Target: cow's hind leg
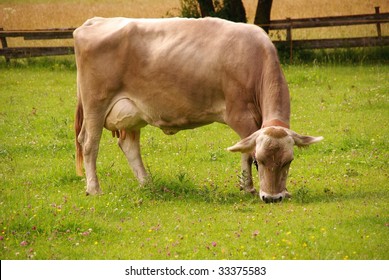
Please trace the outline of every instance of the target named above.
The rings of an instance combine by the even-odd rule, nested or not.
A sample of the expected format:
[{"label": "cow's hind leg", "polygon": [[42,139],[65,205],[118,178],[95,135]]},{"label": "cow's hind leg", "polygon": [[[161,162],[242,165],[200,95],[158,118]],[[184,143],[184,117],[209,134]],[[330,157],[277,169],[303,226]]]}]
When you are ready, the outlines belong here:
[{"label": "cow's hind leg", "polygon": [[87,182],[86,195],[92,195],[99,194],[102,192],[100,188],[96,172],[96,163],[98,152],[103,126],[103,120],[93,118],[89,118],[86,116],[80,133],[77,140],[80,144],[82,148],[84,160],[84,164],[86,175]]},{"label": "cow's hind leg", "polygon": [[140,130],[132,131],[126,131],[126,133],[123,129],[120,133],[120,136],[118,144],[125,155],[129,164],[138,180],[142,184],[146,183],[148,179],[148,175],[146,171],[141,157],[140,146]]}]

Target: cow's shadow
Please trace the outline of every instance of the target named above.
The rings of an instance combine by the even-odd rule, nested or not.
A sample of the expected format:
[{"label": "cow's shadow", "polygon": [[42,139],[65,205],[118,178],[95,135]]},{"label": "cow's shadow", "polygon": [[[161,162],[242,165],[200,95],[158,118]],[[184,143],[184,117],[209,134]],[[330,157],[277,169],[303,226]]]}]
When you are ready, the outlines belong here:
[{"label": "cow's shadow", "polygon": [[[147,197],[152,199],[173,201],[176,200],[192,202],[202,202],[216,204],[255,204],[266,205],[260,200],[259,196],[240,190],[236,182],[234,187],[232,183],[228,186],[219,186],[215,184],[207,184],[199,185],[188,179],[183,180],[167,179],[158,179],[154,178],[151,182],[142,187],[140,191]],[[290,203],[302,205],[306,204],[327,203],[332,203],[335,201],[347,201],[359,199],[368,199],[377,198],[383,194],[366,191],[362,192],[359,191],[347,193],[341,193],[337,191],[332,191],[326,188],[322,190],[309,191],[308,193],[300,189],[291,188],[291,198],[283,200],[281,204],[286,204]]]},{"label": "cow's shadow", "polygon": [[[207,182],[200,184],[188,178],[173,174],[171,177],[159,178],[155,176],[147,183],[143,185],[139,185],[135,179],[130,179],[126,184],[124,180],[120,185],[116,182],[103,182],[103,193],[114,193],[122,198],[130,200],[136,205],[146,200],[167,201],[182,201],[198,203],[206,203],[223,205],[248,204],[253,204],[266,205],[260,200],[259,196],[240,190],[238,186],[238,179],[234,182],[231,181],[223,185]],[[383,195],[377,192],[375,193],[367,191],[363,192],[359,191],[347,193],[343,193],[325,188],[322,190],[313,190],[309,188],[296,188],[292,186],[289,190],[292,197],[277,204],[287,204],[291,203],[301,205],[306,205],[318,203],[331,203],[335,201],[348,201],[358,199],[377,199]],[[72,177],[72,183],[78,182],[79,177]],[[63,180],[69,181],[69,177]]]},{"label": "cow's shadow", "polygon": [[138,185],[130,187],[126,196],[130,198],[135,196],[139,199],[143,199],[165,201],[181,201],[218,204],[235,204],[239,202],[246,203],[259,203],[260,201],[259,196],[256,196],[241,190],[237,187],[229,186],[220,186],[216,184],[205,183],[200,185],[187,178],[182,178],[178,177],[178,179],[170,178],[161,179],[161,178],[154,177],[148,182],[141,186]]}]

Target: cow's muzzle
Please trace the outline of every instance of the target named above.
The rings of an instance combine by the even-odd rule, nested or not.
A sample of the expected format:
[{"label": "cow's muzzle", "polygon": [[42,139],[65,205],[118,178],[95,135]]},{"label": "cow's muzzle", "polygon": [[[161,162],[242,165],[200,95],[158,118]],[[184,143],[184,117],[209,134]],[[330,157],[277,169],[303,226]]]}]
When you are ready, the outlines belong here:
[{"label": "cow's muzzle", "polygon": [[271,203],[280,202],[284,199],[286,195],[286,191],[282,191],[281,193],[275,194],[269,194],[261,190],[260,189],[259,195],[262,201],[263,201],[266,203]]}]

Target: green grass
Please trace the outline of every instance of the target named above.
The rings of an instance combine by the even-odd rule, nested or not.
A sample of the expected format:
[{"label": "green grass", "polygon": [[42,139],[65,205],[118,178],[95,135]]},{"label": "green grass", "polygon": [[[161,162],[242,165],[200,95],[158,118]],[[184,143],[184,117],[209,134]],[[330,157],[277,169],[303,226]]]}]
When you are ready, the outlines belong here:
[{"label": "green grass", "polygon": [[288,65],[284,67],[292,98],[292,128],[298,132],[325,137],[324,141],[307,149],[296,149],[287,187],[294,194],[292,199],[279,204],[265,204],[253,197],[238,190],[237,186],[241,156],[224,150],[239,139],[229,127],[216,124],[167,136],[157,129],[150,127],[144,128],[141,141],[144,160],[154,179],[153,183],[143,188],[139,187],[114,139],[106,131],[101,142],[98,163],[98,172],[104,195],[92,197],[85,197],[85,179],[75,176],[73,122],[75,106],[75,68],[70,64],[57,61],[25,66],[23,60],[10,67],[0,64],[0,259],[345,259],[389,259],[388,171],[389,65],[343,66]]}]

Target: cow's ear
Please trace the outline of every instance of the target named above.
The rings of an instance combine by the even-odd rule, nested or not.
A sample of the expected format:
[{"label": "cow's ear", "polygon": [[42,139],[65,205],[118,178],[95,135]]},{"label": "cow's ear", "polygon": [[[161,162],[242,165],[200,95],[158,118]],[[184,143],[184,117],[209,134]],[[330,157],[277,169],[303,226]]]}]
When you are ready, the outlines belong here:
[{"label": "cow's ear", "polygon": [[289,130],[288,132],[292,137],[295,143],[298,147],[305,147],[318,142],[322,141],[324,138],[321,136],[318,137],[308,136],[301,135],[293,131]]},{"label": "cow's ear", "polygon": [[252,153],[255,149],[257,136],[258,138],[260,131],[260,129],[249,136],[241,140],[234,145],[226,149],[229,151],[234,152],[248,153]]}]

